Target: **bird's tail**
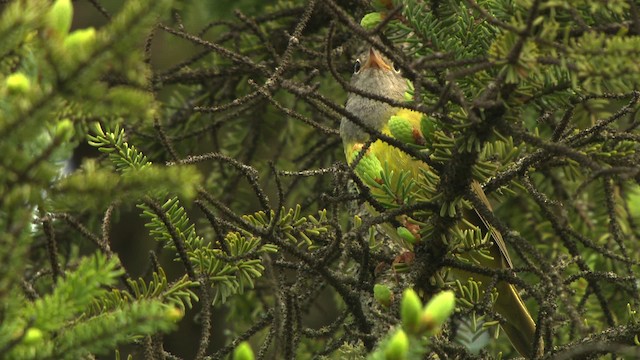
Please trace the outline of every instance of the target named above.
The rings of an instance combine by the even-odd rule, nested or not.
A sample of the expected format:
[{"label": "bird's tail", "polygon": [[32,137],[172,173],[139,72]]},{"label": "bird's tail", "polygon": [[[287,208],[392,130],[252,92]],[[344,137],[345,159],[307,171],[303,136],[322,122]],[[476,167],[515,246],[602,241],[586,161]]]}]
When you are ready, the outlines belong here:
[{"label": "bird's tail", "polygon": [[496,300],[495,307],[497,312],[506,318],[506,322],[501,325],[513,346],[523,356],[529,358],[533,356],[537,356],[543,353],[544,347],[541,340],[534,353],[533,347],[536,329],[536,325],[523,301],[512,284],[501,282],[497,286],[499,295]]}]

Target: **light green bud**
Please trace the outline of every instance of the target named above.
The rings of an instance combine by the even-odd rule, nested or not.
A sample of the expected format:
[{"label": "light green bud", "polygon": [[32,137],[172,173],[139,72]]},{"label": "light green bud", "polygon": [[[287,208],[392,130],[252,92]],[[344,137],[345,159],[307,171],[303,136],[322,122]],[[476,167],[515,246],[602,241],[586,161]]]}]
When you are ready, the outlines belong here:
[{"label": "light green bud", "polygon": [[18,72],[10,75],[6,78],[5,83],[9,93],[18,94],[24,94],[28,93],[31,87],[31,83],[28,77],[24,73]]},{"label": "light green bud", "polygon": [[56,0],[46,15],[46,19],[45,19],[47,26],[59,36],[66,36],[68,33],[71,27],[73,15],[73,8],[71,0]]},{"label": "light green bud", "polygon": [[403,117],[399,116],[392,116],[388,122],[389,129],[392,135],[392,136],[405,143],[409,144],[420,145],[424,145],[425,141],[420,130],[414,127],[412,123],[407,119]]},{"label": "light green bud", "polygon": [[361,26],[366,29],[369,30],[374,28],[382,21],[383,17],[382,13],[378,12],[373,12],[375,13],[370,13],[365,15],[362,19],[360,23]]},{"label": "light green bud", "polygon": [[[383,170],[382,164],[374,154],[367,152],[360,160],[357,165],[355,169],[356,174],[364,181],[370,186],[377,186],[379,181],[381,180],[381,174]],[[356,160],[358,156],[360,151],[355,151],[352,157],[352,161]]]},{"label": "light green bud", "polygon": [[405,227],[400,226],[396,230],[397,234],[403,239],[412,245],[416,243],[418,240],[415,236],[410,230]]},{"label": "light green bud", "polygon": [[386,360],[402,360],[407,359],[409,348],[409,339],[406,333],[402,329],[398,329],[388,342],[384,352]]},{"label": "light green bud", "polygon": [[397,116],[391,116],[388,122],[389,129],[392,135],[397,139],[403,142],[408,143],[413,143],[413,138],[412,134],[413,132],[413,128],[411,124],[407,119]]},{"label": "light green bud", "polygon": [[75,133],[74,123],[69,119],[63,119],[55,124],[55,136],[64,140],[62,141],[68,141],[72,139]]},{"label": "light green bud", "polygon": [[40,329],[36,328],[30,328],[28,329],[27,329],[22,341],[23,343],[27,345],[36,343],[42,340],[44,335],[42,331]]},{"label": "light green bud", "polygon": [[233,360],[254,360],[255,358],[253,351],[250,346],[248,342],[241,342],[235,350],[234,349]]},{"label": "light green bud", "polygon": [[421,301],[416,292],[412,289],[406,289],[403,294],[401,305],[401,315],[402,325],[404,329],[411,333],[416,333],[419,324],[420,316],[422,309],[422,305]]},{"label": "light green bud", "polygon": [[373,289],[374,293],[374,297],[376,301],[385,307],[389,308],[393,300],[393,293],[388,286],[380,284],[375,284]]},{"label": "light green bud", "polygon": [[443,291],[434,296],[426,305],[420,317],[420,323],[418,327],[422,330],[426,331],[429,335],[436,333],[452,314],[455,308],[455,296],[453,291]]},{"label": "light green bud", "polygon": [[70,34],[64,39],[63,44],[64,50],[78,59],[82,59],[86,58],[91,51],[94,45],[96,37],[96,32],[94,28],[90,27],[89,28],[81,29],[75,31]]},{"label": "light green bud", "polygon": [[184,316],[184,312],[179,308],[175,306],[168,306],[167,310],[166,311],[166,317],[173,322],[177,322],[181,320]]}]

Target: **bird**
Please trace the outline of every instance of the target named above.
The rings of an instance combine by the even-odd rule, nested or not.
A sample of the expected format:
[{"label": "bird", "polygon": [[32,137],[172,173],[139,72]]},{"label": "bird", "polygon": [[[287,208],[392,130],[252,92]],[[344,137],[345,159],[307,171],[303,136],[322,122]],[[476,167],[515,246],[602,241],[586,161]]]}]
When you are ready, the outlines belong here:
[{"label": "bird", "polygon": [[[439,177],[427,163],[399,148],[370,134],[379,133],[399,140],[428,147],[429,134],[424,134],[430,128],[425,126],[422,113],[384,102],[364,95],[369,94],[393,100],[397,103],[405,101],[411,85],[400,69],[372,47],[355,60],[350,86],[354,89],[360,90],[360,94],[352,91],[348,93],[345,110],[359,120],[361,125],[346,116],[341,119],[339,130],[348,164],[353,167],[356,174],[369,189],[372,197],[386,208],[398,207],[428,196],[437,196],[436,188]],[[541,341],[534,354],[533,348],[536,325],[524,302],[513,285],[505,281],[498,281],[495,285],[498,295],[493,309],[507,320],[500,325],[515,349],[523,356],[528,357],[542,352]],[[489,225],[479,213],[471,211],[479,224],[491,237],[489,250],[490,256],[477,256],[473,260],[480,266],[496,269],[507,269],[513,267],[505,242],[499,231]],[[406,248],[411,248],[410,239],[419,240],[421,236],[420,228],[426,225],[421,220],[404,216],[397,219],[401,226],[394,234],[394,226],[385,226],[386,233]],[[487,288],[492,279],[487,276],[451,268],[448,275],[464,283],[470,278],[480,281],[482,291],[492,291]],[[490,211],[492,207],[480,184],[473,179],[470,188]],[[398,236],[402,229],[405,236]],[[462,257],[474,255],[458,254]],[[361,124],[369,128],[364,130]]]}]

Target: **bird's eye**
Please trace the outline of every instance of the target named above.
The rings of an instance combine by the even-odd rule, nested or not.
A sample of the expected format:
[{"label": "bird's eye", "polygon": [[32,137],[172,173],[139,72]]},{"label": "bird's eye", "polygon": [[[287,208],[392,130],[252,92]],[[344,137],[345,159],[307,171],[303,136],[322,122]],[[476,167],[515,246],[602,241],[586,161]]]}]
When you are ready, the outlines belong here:
[{"label": "bird's eye", "polygon": [[401,72],[401,68],[396,64],[394,62],[393,67],[393,69],[396,73],[400,73]]},{"label": "bird's eye", "polygon": [[361,63],[359,59],[355,61],[354,66],[354,74],[358,74],[361,68]]}]

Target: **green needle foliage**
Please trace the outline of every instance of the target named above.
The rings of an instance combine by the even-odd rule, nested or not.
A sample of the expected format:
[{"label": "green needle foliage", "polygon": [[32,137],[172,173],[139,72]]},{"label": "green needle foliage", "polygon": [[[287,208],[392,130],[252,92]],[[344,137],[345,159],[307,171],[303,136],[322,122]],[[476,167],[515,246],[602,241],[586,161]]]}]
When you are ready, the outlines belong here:
[{"label": "green needle foliage", "polygon": [[[0,359],[142,358],[147,359],[327,359],[508,358],[518,355],[499,329],[506,320],[493,310],[499,291],[482,291],[478,278],[512,282],[531,311],[538,328],[536,341],[547,358],[637,358],[639,339],[640,190],[638,170],[640,78],[640,3],[630,0],[409,0],[69,1],[12,0],[0,2],[0,304]],[[391,119],[385,140],[428,165],[416,173],[392,170],[362,146],[352,170],[346,164],[338,129],[342,117],[354,59],[372,45],[385,55],[411,84],[403,102],[393,104],[423,113],[420,129],[413,129],[400,114]],[[491,226],[502,232],[515,268],[501,271],[485,269],[491,237],[466,217],[475,207]],[[484,187],[494,211],[486,208],[467,190],[474,179]],[[439,294],[447,294],[447,313],[421,307]],[[411,287],[416,316],[408,316],[401,299]],[[454,281],[447,275],[452,267],[472,274],[467,281]]]},{"label": "green needle foliage", "polygon": [[159,331],[168,331],[176,326],[170,314],[171,308],[161,301],[154,299],[146,299],[108,309],[102,309],[101,314],[90,315],[89,309],[94,301],[100,301],[107,296],[107,287],[115,285],[118,279],[123,273],[115,259],[108,259],[98,252],[94,256],[84,258],[73,271],[66,274],[64,278],[57,283],[52,293],[21,306],[9,303],[4,309],[4,320],[2,326],[2,340],[5,347],[11,346],[11,351],[5,354],[7,359],[76,359],[92,353],[104,354],[120,343],[132,341],[135,335],[152,334]]}]

